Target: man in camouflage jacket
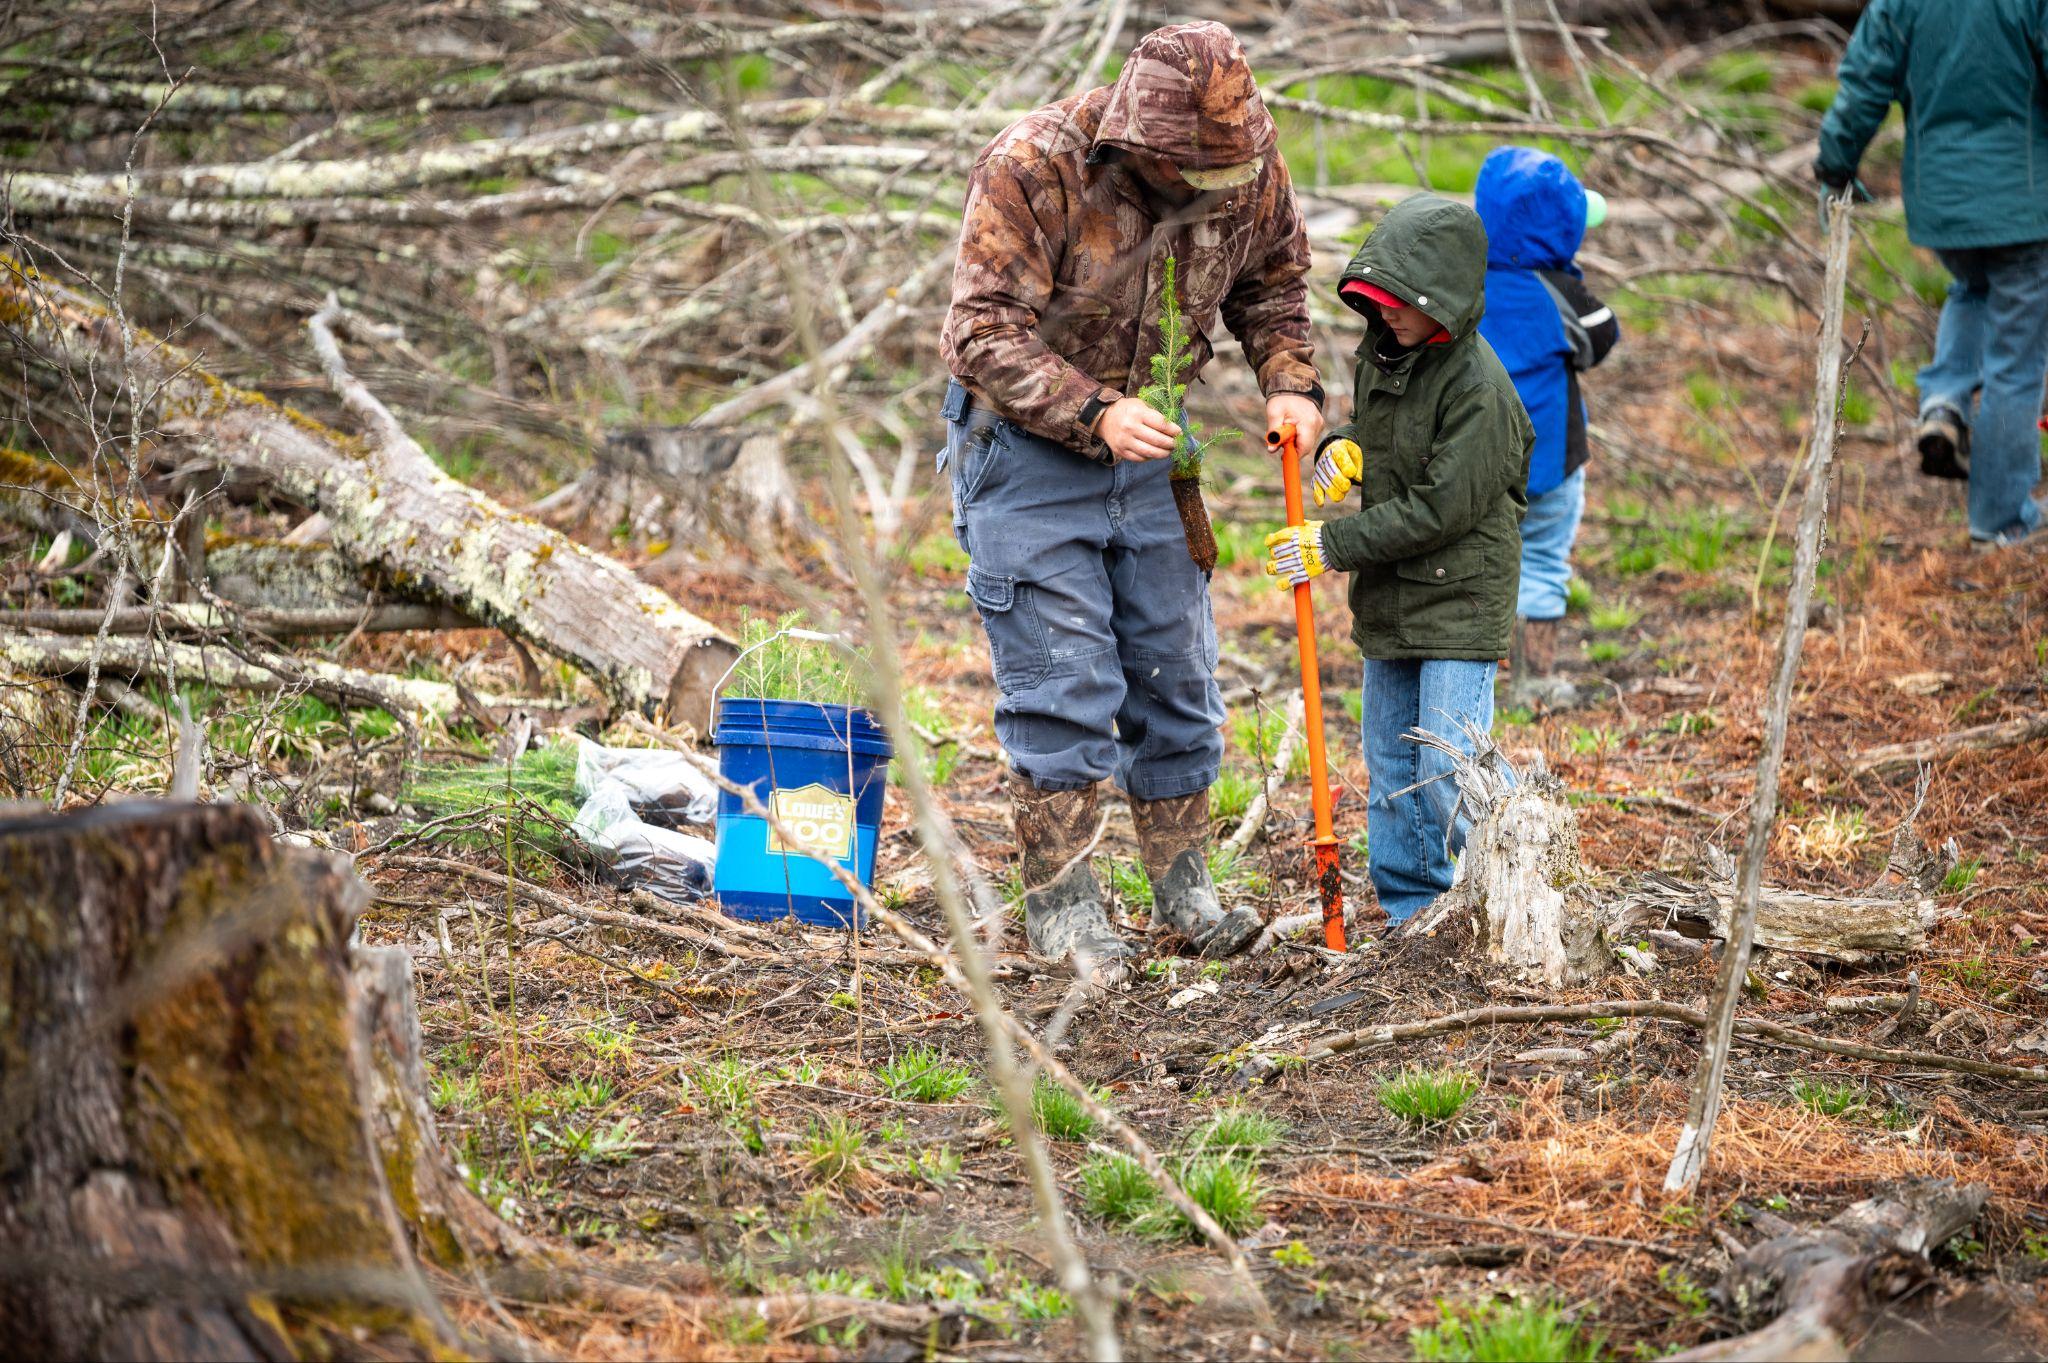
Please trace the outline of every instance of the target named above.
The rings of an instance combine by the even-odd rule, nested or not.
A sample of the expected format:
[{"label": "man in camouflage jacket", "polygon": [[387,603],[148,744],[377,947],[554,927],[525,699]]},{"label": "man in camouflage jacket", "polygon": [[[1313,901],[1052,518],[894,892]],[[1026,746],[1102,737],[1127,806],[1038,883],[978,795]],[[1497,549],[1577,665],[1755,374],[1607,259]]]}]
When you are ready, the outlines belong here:
[{"label": "man in camouflage jacket", "polygon": [[1268,430],[1290,421],[1311,450],[1321,429],[1322,391],[1312,359],[1306,285],[1309,251],[1299,208],[1247,60],[1229,29],[1207,21],[1159,29],[1141,40],[1115,83],[1041,108],[1005,130],[982,153],[973,169],[942,352],[953,379],[945,405],[956,531],[971,560],[967,584],[988,636],[997,686],[996,731],[1008,755],[1031,949],[1085,973],[1133,954],[1110,928],[1089,858],[1100,830],[1099,786],[1112,778],[1127,792],[1154,895],[1154,922],[1213,956],[1241,949],[1259,927],[1249,911],[1223,913],[1209,873],[1207,791],[1220,769],[1222,705],[1214,677],[1216,642],[1206,576],[1190,560],[1167,477],[1181,427],[1132,396],[1147,380],[1159,333],[1165,260],[1173,256],[1193,351],[1192,378],[1210,358],[1219,320],[1237,338],[1266,398]]}]

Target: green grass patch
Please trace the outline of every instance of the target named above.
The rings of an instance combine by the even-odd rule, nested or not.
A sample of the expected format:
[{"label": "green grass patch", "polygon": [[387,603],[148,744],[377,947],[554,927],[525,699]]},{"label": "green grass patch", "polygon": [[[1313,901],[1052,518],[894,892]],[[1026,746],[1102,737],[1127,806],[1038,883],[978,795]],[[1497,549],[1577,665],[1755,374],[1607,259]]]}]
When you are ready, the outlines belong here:
[{"label": "green grass patch", "polygon": [[1553,1302],[1525,1300],[1506,1303],[1490,1302],[1467,1306],[1439,1303],[1439,1323],[1410,1332],[1411,1357],[1421,1363],[1593,1363],[1601,1356],[1603,1341],[1599,1334],[1589,1334]]},{"label": "green grass patch", "polygon": [[1944,893],[1956,894],[1968,890],[1976,881],[1981,871],[1983,863],[1982,855],[1972,855],[1962,859],[1945,874],[1941,888]]},{"label": "green grass patch", "polygon": [[800,1147],[801,1158],[809,1175],[821,1184],[831,1186],[854,1179],[865,1170],[867,1161],[865,1133],[844,1116],[834,1116],[822,1125],[814,1123],[802,1140]]},{"label": "green grass patch", "polygon": [[1287,1133],[1288,1125],[1283,1120],[1240,1104],[1233,1104],[1219,1110],[1192,1132],[1186,1142],[1191,1154],[1218,1156],[1223,1158],[1255,1161],[1276,1147]]},{"label": "green grass patch", "polygon": [[1433,1069],[1408,1069],[1379,1085],[1377,1099],[1391,1113],[1414,1126],[1423,1127],[1441,1125],[1456,1118],[1480,1089],[1479,1080],[1469,1072],[1442,1067]]},{"label": "green grass patch", "polygon": [[1154,896],[1149,876],[1140,861],[1115,858],[1104,859],[1105,878],[1110,889],[1127,905],[1149,908],[1153,904]]},{"label": "green grass patch", "polygon": [[1157,1194],[1153,1181],[1134,1157],[1117,1153],[1097,1153],[1081,1166],[1079,1173],[1083,1204],[1090,1215],[1111,1226],[1130,1226],[1148,1210]]},{"label": "green grass patch", "polygon": [[1282,711],[1266,708],[1242,711],[1232,716],[1229,722],[1230,738],[1240,752],[1252,760],[1255,766],[1262,770],[1270,767],[1278,751],[1287,727],[1286,715]]},{"label": "green grass patch", "polygon": [[1625,631],[1635,626],[1642,617],[1642,608],[1630,601],[1624,600],[1592,609],[1587,620],[1591,628],[1597,632],[1608,633]]},{"label": "green grass patch", "polygon": [[1095,1131],[1096,1121],[1078,1097],[1063,1085],[1042,1075],[1035,1081],[1031,1098],[1034,1123],[1051,1141],[1076,1142],[1088,1140]]},{"label": "green grass patch", "polygon": [[733,1056],[726,1056],[693,1072],[688,1076],[709,1108],[728,1118],[739,1117],[752,1109],[755,1096],[755,1078],[745,1063]]},{"label": "green grass patch", "polygon": [[[1199,1156],[1182,1161],[1175,1172],[1179,1183],[1190,1199],[1232,1236],[1245,1234],[1263,1222],[1264,1183],[1255,1167],[1242,1161],[1212,1156]],[[1138,1232],[1158,1239],[1196,1242],[1204,1239],[1200,1230],[1186,1214],[1165,1199],[1157,1196],[1132,1226]]]},{"label": "green grass patch", "polygon": [[1242,817],[1260,792],[1262,783],[1255,777],[1236,768],[1225,768],[1209,789],[1209,816],[1215,820],[1235,820]]},{"label": "green grass patch", "polygon": [[1849,1117],[1861,1112],[1866,1105],[1865,1092],[1858,1086],[1850,1083],[1801,1077],[1792,1082],[1792,1092],[1796,1102],[1811,1113],[1831,1117]]},{"label": "green grass patch", "polygon": [[876,1073],[890,1097],[925,1103],[949,1103],[973,1086],[974,1077],[966,1067],[948,1062],[934,1049],[926,1046],[916,1046],[893,1057],[878,1067]]},{"label": "green grass patch", "polygon": [[969,566],[969,558],[950,530],[942,529],[931,533],[910,546],[905,555],[905,563],[919,577],[963,577]]}]

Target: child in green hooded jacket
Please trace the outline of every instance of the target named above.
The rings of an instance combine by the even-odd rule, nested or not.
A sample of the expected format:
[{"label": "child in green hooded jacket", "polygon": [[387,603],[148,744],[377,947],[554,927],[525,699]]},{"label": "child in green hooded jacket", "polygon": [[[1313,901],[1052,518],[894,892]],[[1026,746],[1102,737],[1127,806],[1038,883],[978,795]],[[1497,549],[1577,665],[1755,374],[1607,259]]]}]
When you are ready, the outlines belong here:
[{"label": "child in green hooded jacket", "polygon": [[1365,658],[1363,736],[1370,781],[1368,824],[1370,872],[1382,907],[1395,923],[1409,918],[1448,887],[1465,832],[1446,756],[1402,737],[1418,728],[1472,751],[1468,727],[1484,733],[1492,725],[1494,674],[1512,639],[1532,426],[1506,370],[1476,329],[1485,307],[1486,234],[1474,209],[1440,196],[1420,192],[1391,209],[1341,276],[1340,296],[1367,319],[1355,374],[1352,420],[1327,432],[1315,460],[1314,493],[1318,506],[1337,503],[1356,485],[1360,512],[1269,535],[1267,572],[1297,584],[1332,569],[1351,573],[1352,636]]}]

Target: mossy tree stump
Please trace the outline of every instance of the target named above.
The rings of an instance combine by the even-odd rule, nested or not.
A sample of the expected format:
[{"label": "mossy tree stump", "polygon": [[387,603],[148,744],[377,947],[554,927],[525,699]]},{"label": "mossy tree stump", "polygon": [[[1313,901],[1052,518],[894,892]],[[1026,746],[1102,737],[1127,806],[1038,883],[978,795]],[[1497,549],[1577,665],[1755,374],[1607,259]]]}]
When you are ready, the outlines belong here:
[{"label": "mossy tree stump", "polygon": [[[339,858],[277,846],[248,808],[135,801],[70,815],[0,819],[0,1280],[0,1308],[10,1353],[74,1358],[279,1357],[322,1352],[367,1333],[384,1353],[428,1355],[460,1347],[418,1270],[413,1238],[461,1252],[448,1209],[468,1194],[443,1168],[417,1103],[391,1094],[416,1077],[416,1040],[389,1038],[413,1027],[408,973],[402,1015],[392,1012],[390,960],[369,965],[387,987],[361,988],[348,941],[368,893]],[[421,1235],[423,1209],[439,1227]]]}]

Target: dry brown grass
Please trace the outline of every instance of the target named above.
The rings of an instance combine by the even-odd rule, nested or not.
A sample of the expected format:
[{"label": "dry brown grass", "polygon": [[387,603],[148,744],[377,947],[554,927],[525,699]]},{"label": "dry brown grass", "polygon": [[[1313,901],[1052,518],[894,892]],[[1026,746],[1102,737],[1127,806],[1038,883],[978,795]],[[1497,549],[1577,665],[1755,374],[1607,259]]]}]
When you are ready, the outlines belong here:
[{"label": "dry brown grass", "polygon": [[[1713,1163],[1697,1205],[1677,1207],[1660,1188],[1684,1113],[1684,1091],[1676,1082],[1660,1081],[1647,1087],[1641,1108],[1574,1120],[1565,1115],[1555,1082],[1535,1086],[1508,1119],[1498,1139],[1447,1157],[1404,1177],[1385,1177],[1332,1166],[1308,1171],[1288,1186],[1302,1192],[1407,1204],[1428,1210],[1500,1219],[1558,1231],[1660,1241],[1705,1225],[1735,1201],[1781,1195],[1831,1206],[1869,1196],[1887,1181],[1917,1177],[1950,1178],[1983,1184],[1993,1191],[1992,1219],[2013,1225],[2028,1209],[2048,1211],[2048,1148],[1996,1126],[1975,1122],[1944,1100],[1936,1100],[1945,1148],[1930,1148],[1917,1136],[1821,1116],[1789,1105],[1729,1099],[1716,1134]],[[1362,1211],[1391,1235],[1443,1239],[1443,1227],[1389,1213]]]}]

